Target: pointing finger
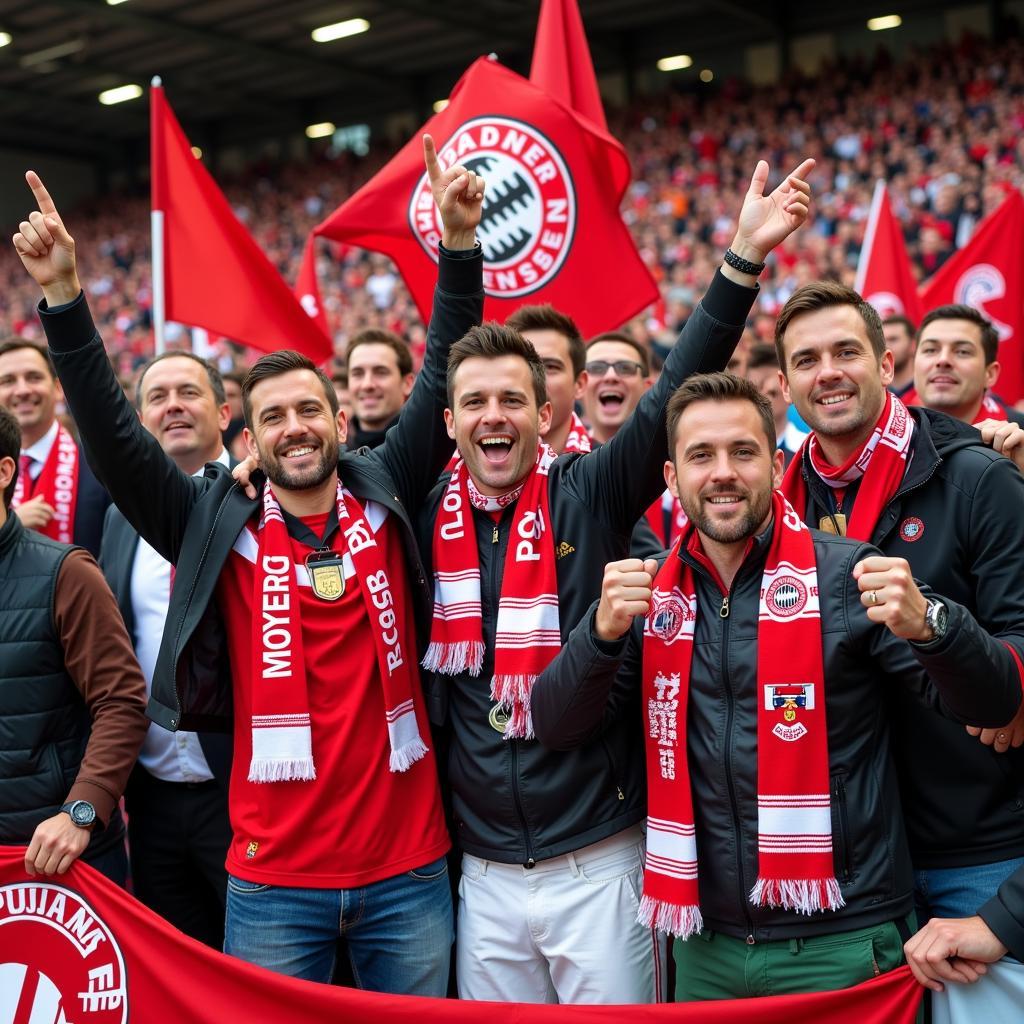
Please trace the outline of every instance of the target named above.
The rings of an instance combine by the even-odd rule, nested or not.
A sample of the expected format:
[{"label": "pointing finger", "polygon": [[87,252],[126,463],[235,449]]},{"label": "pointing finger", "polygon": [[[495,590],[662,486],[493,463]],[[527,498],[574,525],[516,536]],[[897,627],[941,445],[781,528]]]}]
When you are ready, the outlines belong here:
[{"label": "pointing finger", "polygon": [[26,180],[36,200],[39,211],[44,214],[58,215],[56,207],[41,179],[36,172],[30,170],[26,172]]},{"label": "pointing finger", "polygon": [[796,167],[787,177],[792,182],[798,182],[800,187],[809,188],[804,180],[816,166],[816,161],[812,158],[807,158]]},{"label": "pointing finger", "polygon": [[439,179],[442,173],[438,159],[435,145],[432,136],[428,134],[423,134],[423,146],[424,160],[429,181],[433,184]]},{"label": "pointing finger", "polygon": [[759,159],[752,176],[748,194],[757,197],[762,197],[768,178],[769,170],[769,166],[767,162]]}]

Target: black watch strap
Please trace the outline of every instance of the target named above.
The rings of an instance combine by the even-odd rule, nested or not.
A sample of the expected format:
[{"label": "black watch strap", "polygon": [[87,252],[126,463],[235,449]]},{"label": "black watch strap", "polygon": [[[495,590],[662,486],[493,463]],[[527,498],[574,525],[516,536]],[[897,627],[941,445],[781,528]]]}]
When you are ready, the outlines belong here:
[{"label": "black watch strap", "polygon": [[742,273],[749,274],[755,276],[759,275],[765,269],[766,263],[755,263],[738,256],[731,248],[727,248],[724,255],[724,262],[731,267]]}]

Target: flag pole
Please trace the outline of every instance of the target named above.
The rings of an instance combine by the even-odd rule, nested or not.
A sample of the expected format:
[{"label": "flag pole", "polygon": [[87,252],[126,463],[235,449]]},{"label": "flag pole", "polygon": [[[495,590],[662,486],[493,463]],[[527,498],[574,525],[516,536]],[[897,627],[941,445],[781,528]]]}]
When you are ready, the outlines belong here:
[{"label": "flag pole", "polygon": [[[151,212],[151,259],[152,281],[152,314],[155,344],[155,354],[160,356],[165,350],[165,301],[164,278],[164,211],[153,208]],[[160,88],[162,84],[160,76],[154,76],[151,81],[152,88]],[[156,130],[156,126],[151,123],[151,134]],[[157,170],[151,166],[151,176]]]}]

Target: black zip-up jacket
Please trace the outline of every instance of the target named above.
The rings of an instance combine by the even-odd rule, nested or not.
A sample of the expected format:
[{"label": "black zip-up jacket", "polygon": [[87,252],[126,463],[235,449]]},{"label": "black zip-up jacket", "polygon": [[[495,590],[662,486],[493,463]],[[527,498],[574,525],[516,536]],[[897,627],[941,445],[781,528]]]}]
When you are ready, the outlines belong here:
[{"label": "black zip-up jacket", "polygon": [[[757,678],[757,635],[761,581],[772,528],[758,536],[726,596],[705,565],[682,547],[680,555],[694,570],[698,609],[688,697],[687,750],[695,816],[701,912],[709,930],[760,942],[842,932],[900,918],[912,909],[912,871],[901,817],[897,778],[890,756],[886,694],[904,688],[959,721],[990,725],[1013,716],[1022,697],[1016,667],[1006,647],[986,634],[963,607],[951,601],[946,636],[930,645],[911,645],[869,620],[851,571],[859,560],[879,552],[864,543],[813,531],[820,600],[824,689],[827,721],[834,863],[846,905],[840,911],[807,915],[750,905],[748,896],[758,876],[757,791],[757,714],[763,698]],[[593,636],[595,605],[533,688],[532,712],[539,741],[554,749],[575,748],[627,721],[633,742],[631,757],[642,763],[645,725],[640,710],[643,617],[638,617],[624,638],[608,644]]]},{"label": "black zip-up jacket", "polygon": [[1024,868],[1020,868],[1008,877],[999,888],[996,895],[979,909],[979,915],[1015,959],[1024,961]]},{"label": "black zip-up jacket", "polygon": [[[468,853],[500,862],[525,864],[579,849],[638,823],[645,814],[643,768],[631,754],[637,743],[635,722],[619,722],[590,744],[570,751],[552,752],[535,741],[507,739],[490,723],[494,638],[502,575],[515,508],[513,503],[496,523],[488,513],[473,510],[481,578],[482,620],[486,652],[481,675],[424,677],[432,721],[444,725],[455,844]],[[671,393],[690,373],[723,369],[736,345],[756,290],[736,285],[719,273],[682,331],[658,382],[648,391],[613,440],[588,454],[566,453],[553,462],[548,479],[551,536],[540,540],[555,547],[561,633],[566,637],[600,591],[605,563],[628,556],[633,526],[664,488],[663,468],[667,452],[665,408]],[[436,516],[447,481],[447,474],[429,498],[420,522],[421,546],[426,559],[430,555]]]},{"label": "black zip-up jacket", "polygon": [[[50,311],[41,303],[40,313],[56,368],[93,467],[126,519],[162,556],[176,566],[176,577],[154,675],[148,715],[168,730],[231,731],[232,687],[224,625],[214,597],[218,575],[241,529],[258,507],[234,482],[229,469],[218,463],[207,464],[203,478],[184,474],[141,425],[114,376],[82,294],[74,302]],[[425,644],[429,629],[432,596],[418,553],[412,519],[454,449],[444,426],[447,350],[483,315],[482,260],[479,247],[473,251],[440,254],[438,283],[423,367],[400,421],[380,448],[339,454],[339,473],[346,487],[361,501],[374,500],[387,508],[400,525],[415,613],[418,639]]]},{"label": "black zip-up jacket", "polygon": [[[915,577],[970,610],[982,628],[1011,647],[1024,663],[1024,479],[1011,462],[982,444],[975,429],[941,413],[913,407],[915,429],[903,482],[880,516],[870,540],[887,555],[908,559]],[[894,691],[892,706],[893,749],[900,775],[906,824],[916,869],[978,865],[1024,856],[1024,748],[998,753],[964,731],[963,727],[921,706],[906,689]],[[813,526],[834,509],[834,495],[804,462],[809,499],[804,521]],[[842,505],[848,517],[856,502],[856,488],[848,489]],[[971,670],[971,679],[980,680],[980,666]]]}]

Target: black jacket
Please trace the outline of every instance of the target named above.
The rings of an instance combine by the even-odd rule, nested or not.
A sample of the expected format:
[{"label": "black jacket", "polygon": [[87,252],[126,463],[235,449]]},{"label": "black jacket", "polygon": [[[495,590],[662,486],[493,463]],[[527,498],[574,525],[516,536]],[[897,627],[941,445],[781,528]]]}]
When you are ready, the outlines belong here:
[{"label": "black jacket", "polygon": [[348,451],[355,451],[361,448],[375,449],[383,443],[389,430],[398,423],[399,418],[397,414],[385,427],[375,430],[364,429],[359,422],[358,418],[354,415],[349,421],[348,436],[346,446]]},{"label": "black jacket", "polygon": [[[185,475],[142,427],[114,377],[82,295],[75,302],[51,311],[41,304],[40,313],[58,374],[97,473],[132,526],[176,568],[176,579],[155,671],[148,715],[165,728],[202,731],[230,730],[232,689],[224,627],[214,596],[218,575],[243,525],[259,507],[234,482],[228,469],[217,463],[206,465],[204,478]],[[411,518],[449,458],[453,447],[442,418],[446,402],[445,372],[448,347],[481,319],[482,307],[482,259],[479,248],[470,254],[441,253],[438,284],[423,368],[399,425],[379,449],[340,454],[339,475],[357,499],[380,502],[399,522],[409,573],[418,636],[425,640],[429,626],[432,595],[418,555]]]},{"label": "black jacket", "polygon": [[[931,646],[910,645],[868,619],[851,572],[856,562],[878,551],[848,538],[813,532],[820,598],[825,704],[827,713],[834,862],[846,905],[840,912],[809,915],[752,906],[747,897],[757,878],[757,710],[763,698],[757,678],[757,634],[761,582],[771,531],[759,536],[736,576],[723,618],[723,593],[705,567],[682,547],[681,555],[694,569],[698,608],[688,701],[687,749],[695,815],[701,909],[706,927],[727,935],[769,941],[852,930],[905,916],[912,907],[912,872],[902,823],[896,775],[890,756],[886,694],[903,688],[960,721],[988,725],[1011,718],[1020,702],[1020,685],[1010,652],[980,629],[966,609],[949,601],[948,634]],[[631,731],[633,760],[644,761],[640,691],[643,618],[636,618],[627,636],[609,645],[596,640],[592,633],[595,604],[534,688],[532,706],[538,739],[553,749],[575,748],[626,723]]]},{"label": "black jacket", "polygon": [[1015,959],[1024,961],[1024,868],[1020,868],[1006,879],[1000,887],[996,895],[978,910],[979,915]]},{"label": "black jacket", "polygon": [[[1012,647],[1024,663],[1024,479],[1010,461],[981,444],[975,429],[940,413],[914,407],[915,432],[902,484],[882,513],[870,540],[887,555],[907,558],[915,577],[970,610],[983,629]],[[920,706],[906,690],[897,690],[892,701],[894,749],[901,780],[905,816],[915,868],[954,867],[996,862],[1024,855],[1024,748],[998,753],[967,734],[962,727]],[[805,521],[814,526],[834,508],[832,492],[804,463],[809,499]],[[856,507],[856,488],[849,489],[844,499],[844,512]]]},{"label": "black jacket", "polygon": [[[571,751],[551,752],[535,741],[507,740],[489,722],[495,624],[505,558],[515,507],[507,508],[497,526],[488,514],[473,510],[480,567],[483,631],[486,653],[481,675],[429,676],[425,680],[432,721],[449,725],[448,783],[451,790],[455,842],[468,853],[506,863],[528,863],[572,851],[607,837],[641,820],[645,813],[643,769],[633,756],[637,738],[635,723],[621,721],[589,744]],[[565,638],[599,592],[605,563],[628,556],[633,526],[664,488],[663,467],[666,458],[665,407],[671,393],[690,373],[725,368],[756,292],[730,282],[719,274],[687,323],[657,383],[646,394],[613,440],[587,454],[565,453],[553,463],[549,476],[550,540],[555,547],[561,633]],[[446,477],[432,493],[420,522],[421,548],[428,557]]]}]

